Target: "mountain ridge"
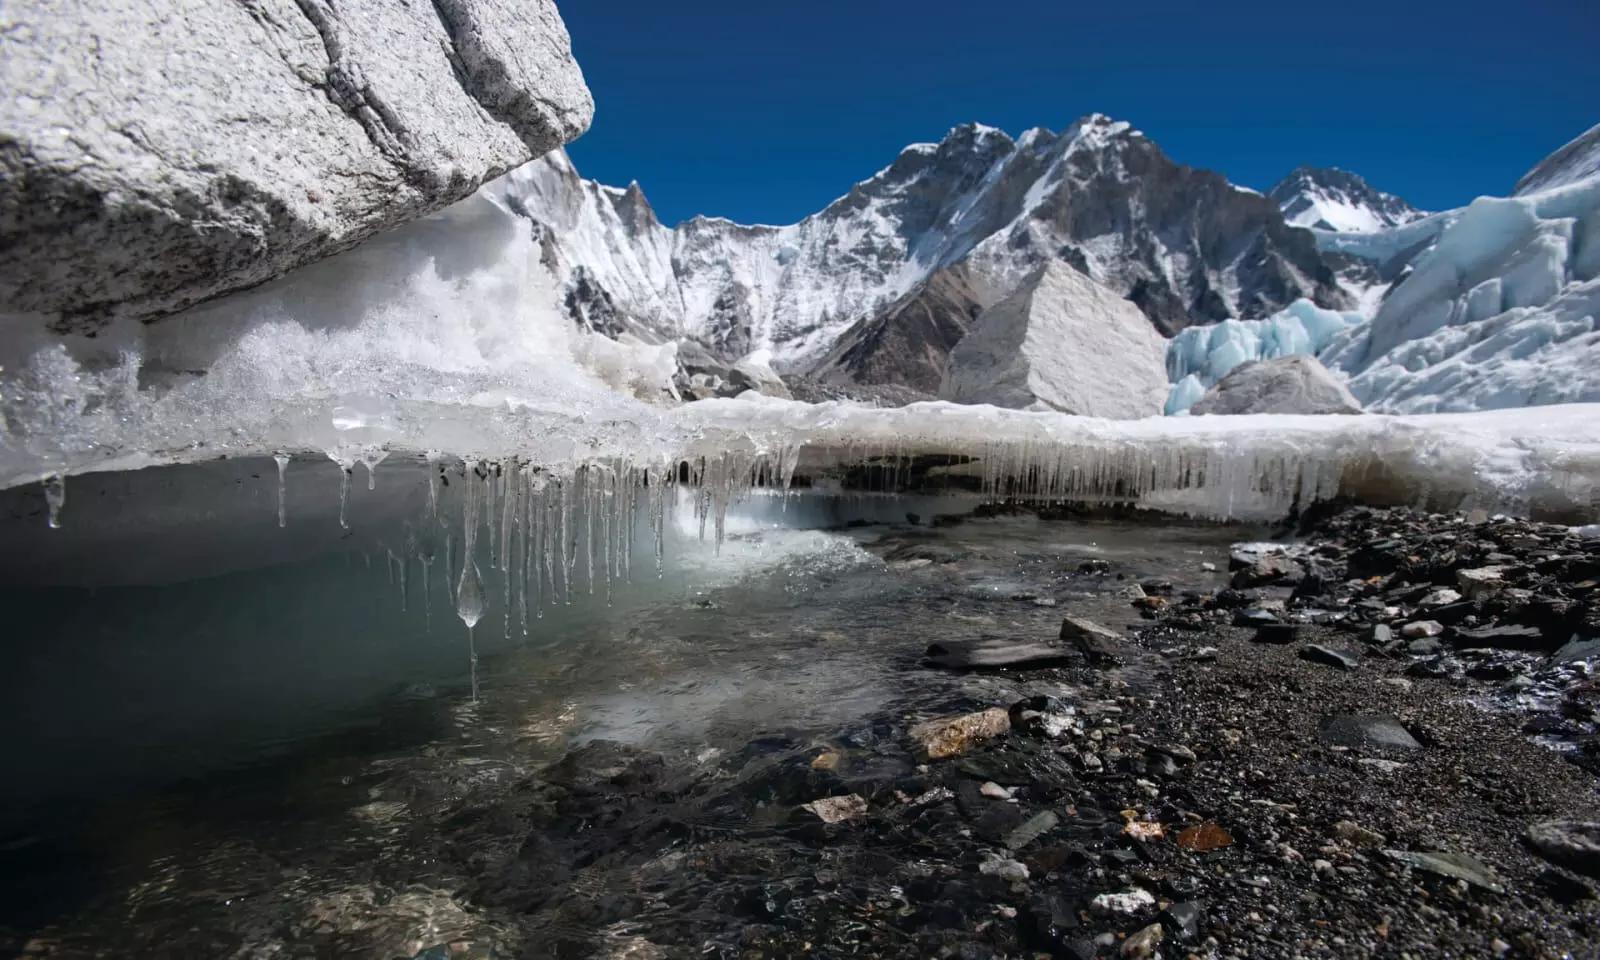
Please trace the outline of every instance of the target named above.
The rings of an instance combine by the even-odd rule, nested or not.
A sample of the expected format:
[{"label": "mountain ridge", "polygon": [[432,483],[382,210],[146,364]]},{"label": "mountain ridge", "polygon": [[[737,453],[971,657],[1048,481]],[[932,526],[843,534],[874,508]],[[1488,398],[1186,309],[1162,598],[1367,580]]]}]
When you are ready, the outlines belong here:
[{"label": "mountain ridge", "polygon": [[[1266,315],[1302,296],[1336,307],[1349,301],[1308,233],[1290,228],[1273,202],[1212,172],[1177,164],[1130,124],[1092,113],[1058,133],[1036,126],[1016,138],[982,124],[959,124],[937,143],[909,144],[888,164],[819,211],[790,225],[746,225],[701,215],[668,229],[653,215],[641,189],[606,187],[582,179],[565,154],[555,154],[509,176],[508,200],[534,224],[574,319],[600,330],[631,332],[645,340],[689,339],[729,357],[764,348],[784,372],[850,380],[872,363],[828,366],[836,345],[858,325],[874,324],[948,267],[964,264],[962,315],[997,302],[1046,261],[1062,258],[1137,305],[1164,335],[1196,322]],[[936,343],[928,362],[936,367],[943,347]],[[926,391],[935,370],[917,372]],[[954,325],[937,318],[932,327],[950,332]]]}]

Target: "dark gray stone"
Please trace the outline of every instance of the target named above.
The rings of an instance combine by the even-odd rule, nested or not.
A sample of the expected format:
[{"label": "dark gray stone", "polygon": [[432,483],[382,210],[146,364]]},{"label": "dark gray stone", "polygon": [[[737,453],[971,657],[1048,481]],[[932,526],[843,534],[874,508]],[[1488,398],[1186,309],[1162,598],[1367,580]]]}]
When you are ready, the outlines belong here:
[{"label": "dark gray stone", "polygon": [[1319,735],[1322,740],[1331,744],[1358,749],[1418,750],[1423,747],[1395,717],[1383,714],[1341,714],[1330,717],[1324,721],[1319,730]]},{"label": "dark gray stone", "polygon": [[1303,648],[1299,654],[1300,658],[1312,662],[1335,667],[1347,671],[1356,669],[1359,665],[1359,658],[1349,653],[1321,645],[1311,644]]},{"label": "dark gray stone", "polygon": [[1591,876],[1600,877],[1600,821],[1552,820],[1533,824],[1527,831],[1527,840],[1535,850],[1552,862]]}]

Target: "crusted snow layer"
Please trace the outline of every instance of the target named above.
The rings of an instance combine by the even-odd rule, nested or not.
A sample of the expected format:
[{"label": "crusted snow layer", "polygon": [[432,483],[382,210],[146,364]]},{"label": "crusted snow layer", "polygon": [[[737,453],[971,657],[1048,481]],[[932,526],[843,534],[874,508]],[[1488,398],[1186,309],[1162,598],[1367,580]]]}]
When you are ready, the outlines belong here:
[{"label": "crusted snow layer", "polygon": [[1352,391],[1371,409],[1406,412],[1490,409],[1545,403],[1600,400],[1600,190],[1598,176],[1526,196],[1478,199],[1447,224],[1428,251],[1419,257],[1370,322],[1336,336],[1320,356],[1327,365],[1350,373]]},{"label": "crusted snow layer", "polygon": [[[1209,388],[1219,382],[1235,368],[1247,362],[1301,354],[1315,355],[1349,327],[1362,321],[1359,315],[1326,310],[1302,298],[1270,317],[1257,321],[1228,320],[1221,323],[1185,329],[1169,342],[1166,354],[1167,375],[1172,384],[1164,410],[1169,415],[1184,412]],[[1185,382],[1192,376],[1196,379],[1193,384]]]},{"label": "crusted snow layer", "polygon": [[1395,416],[1256,415],[1115,420],[937,402],[885,409],[838,403],[808,404],[746,395],[738,399],[705,401],[679,408],[678,421],[694,426],[705,442],[735,434],[763,447],[798,446],[800,471],[875,460],[892,466],[899,457],[940,455],[975,461],[951,470],[976,475],[990,494],[1090,500],[1120,500],[1214,517],[1280,516],[1293,505],[1344,493],[1380,502],[1427,503],[1447,509],[1468,506],[1591,517],[1600,513],[1600,404],[1568,405],[1480,413]]},{"label": "crusted snow layer", "polygon": [[987,403],[1016,409],[1051,409],[1063,412],[1117,418],[1145,417],[1156,413],[1166,391],[1161,359],[1166,342],[1135,306],[1063,261],[1052,261],[1018,291],[982,313],[966,337],[952,351],[940,398],[966,403]]}]

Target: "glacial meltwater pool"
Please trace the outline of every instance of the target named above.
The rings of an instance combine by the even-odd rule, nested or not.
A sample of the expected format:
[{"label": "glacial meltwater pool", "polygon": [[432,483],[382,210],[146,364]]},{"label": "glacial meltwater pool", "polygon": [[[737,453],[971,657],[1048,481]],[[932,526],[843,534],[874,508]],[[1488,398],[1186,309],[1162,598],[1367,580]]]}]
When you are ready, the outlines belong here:
[{"label": "glacial meltwater pool", "polygon": [[[729,509],[721,547],[672,496],[659,526],[648,509],[627,518],[628,535],[586,516],[575,493],[564,531],[555,512],[536,530],[533,509],[491,489],[510,545],[479,528],[475,552],[487,605],[475,630],[479,696],[473,699],[467,633],[459,616],[464,471],[430,494],[426,464],[381,465],[371,492],[358,469],[340,527],[334,464],[298,461],[289,468],[284,527],[279,527],[273,462],[246,461],[74,478],[56,531],[48,528],[41,490],[4,492],[9,669],[0,680],[6,778],[0,809],[0,947],[39,956],[638,956],[627,945],[732,937],[738,921],[683,901],[661,856],[691,856],[708,837],[724,844],[765,828],[760,816],[714,802],[777,754],[838,748],[858,770],[904,768],[903,725],[908,718],[1006,701],[1031,692],[1076,696],[1001,676],[930,671],[920,663],[929,642],[990,636],[1053,641],[1066,611],[1118,629],[1139,619],[1125,591],[1140,580],[1168,580],[1178,592],[1222,585],[1229,543],[1260,531],[1178,522],[1041,520],[1031,514],[945,522],[978,506],[976,499],[759,492]],[[556,857],[522,806],[534,784],[561,779],[547,767],[615,748],[689,785],[672,795],[686,827],[666,846],[602,867],[596,852]],[[566,556],[544,565],[523,542],[565,544]],[[508,602],[501,562],[523,580]],[[602,799],[587,843],[607,830]],[[573,904],[609,903],[588,918]]]}]

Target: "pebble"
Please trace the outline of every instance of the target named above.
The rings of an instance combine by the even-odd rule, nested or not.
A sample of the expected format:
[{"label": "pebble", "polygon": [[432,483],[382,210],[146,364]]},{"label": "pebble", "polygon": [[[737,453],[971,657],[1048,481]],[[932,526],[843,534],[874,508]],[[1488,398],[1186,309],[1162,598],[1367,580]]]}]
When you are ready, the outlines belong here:
[{"label": "pebble", "polygon": [[1154,907],[1157,901],[1152,894],[1142,888],[1134,887],[1122,892],[1099,894],[1090,901],[1091,911],[1100,914],[1109,914],[1132,915]]},{"label": "pebble", "polygon": [[983,862],[979,867],[980,873],[997,877],[1008,882],[1017,883],[1027,881],[1030,875],[1028,868],[1021,862],[1010,859],[996,859]]},{"label": "pebble", "polygon": [[1455,590],[1447,587],[1441,587],[1429,593],[1421,599],[1421,605],[1425,607],[1437,607],[1455,603],[1462,599],[1462,595]]},{"label": "pebble", "polygon": [[985,781],[980,788],[980,793],[984,796],[994,799],[1005,800],[1011,800],[1014,791],[991,781]]},{"label": "pebble", "polygon": [[1121,956],[1133,960],[1147,960],[1155,955],[1158,948],[1165,936],[1165,931],[1162,925],[1158,922],[1149,925],[1129,936],[1124,942],[1120,951]]},{"label": "pebble", "polygon": [[868,808],[867,801],[857,794],[823,798],[802,805],[802,808],[810,812],[825,823],[833,824],[857,818],[866,815]]},{"label": "pebble", "polygon": [[1408,623],[1403,626],[1401,632],[1403,637],[1410,639],[1418,639],[1428,637],[1435,637],[1441,635],[1444,631],[1443,625],[1436,621],[1430,620],[1422,620]]}]

